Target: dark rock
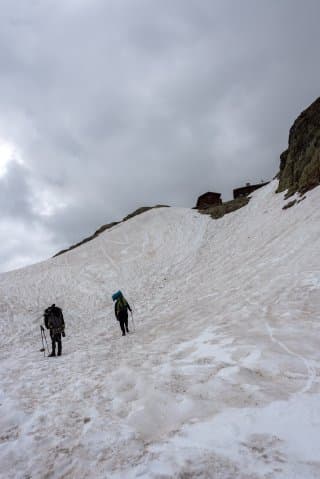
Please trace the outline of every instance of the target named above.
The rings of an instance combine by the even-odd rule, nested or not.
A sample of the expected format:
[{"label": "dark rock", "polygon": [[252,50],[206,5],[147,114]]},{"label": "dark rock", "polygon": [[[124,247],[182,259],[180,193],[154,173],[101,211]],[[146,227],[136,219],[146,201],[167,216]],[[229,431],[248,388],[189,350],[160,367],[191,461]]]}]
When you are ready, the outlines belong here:
[{"label": "dark rock", "polygon": [[279,185],[277,192],[287,191],[286,197],[292,196],[296,191],[302,194],[320,184],[320,97],[304,111],[299,116],[294,123],[290,130],[289,136],[288,149],[280,155]]},{"label": "dark rock", "polygon": [[285,205],[284,205],[282,209],[285,210],[292,207],[293,206],[297,203],[297,200],[293,200],[289,202]]},{"label": "dark rock", "polygon": [[226,202],[225,202],[220,205],[213,206],[199,211],[204,214],[209,214],[213,219],[217,219],[221,218],[226,214],[230,213],[239,209],[247,205],[250,199],[251,198],[245,197],[239,197],[239,198]]}]

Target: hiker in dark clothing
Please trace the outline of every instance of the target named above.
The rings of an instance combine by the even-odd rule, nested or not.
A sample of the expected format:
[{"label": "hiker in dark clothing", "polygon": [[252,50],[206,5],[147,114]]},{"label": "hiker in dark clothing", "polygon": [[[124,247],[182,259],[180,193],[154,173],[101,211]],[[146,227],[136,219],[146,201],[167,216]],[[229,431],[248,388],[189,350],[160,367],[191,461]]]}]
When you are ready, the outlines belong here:
[{"label": "hiker in dark clothing", "polygon": [[130,306],[120,291],[117,298],[116,297],[115,308],[115,315],[120,324],[121,331],[123,336],[126,335],[126,332],[129,333],[128,324],[128,309],[131,313],[132,311]]},{"label": "hiker in dark clothing", "polygon": [[50,335],[52,343],[52,353],[48,356],[51,357],[57,356],[55,351],[56,347],[56,342],[58,346],[58,350],[57,355],[60,356],[62,352],[62,343],[61,336],[65,337],[65,324],[63,316],[62,310],[54,304],[45,310],[44,315],[44,320],[46,328],[50,330]]}]

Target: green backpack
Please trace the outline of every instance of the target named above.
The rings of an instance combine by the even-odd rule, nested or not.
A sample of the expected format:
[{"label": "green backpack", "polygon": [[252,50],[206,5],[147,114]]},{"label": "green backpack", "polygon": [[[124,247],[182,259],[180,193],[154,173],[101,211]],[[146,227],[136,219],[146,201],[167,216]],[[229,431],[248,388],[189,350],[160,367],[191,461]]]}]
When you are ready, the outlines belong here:
[{"label": "green backpack", "polygon": [[123,296],[117,299],[115,309],[116,311],[116,315],[118,316],[119,314],[127,309],[127,302]]}]

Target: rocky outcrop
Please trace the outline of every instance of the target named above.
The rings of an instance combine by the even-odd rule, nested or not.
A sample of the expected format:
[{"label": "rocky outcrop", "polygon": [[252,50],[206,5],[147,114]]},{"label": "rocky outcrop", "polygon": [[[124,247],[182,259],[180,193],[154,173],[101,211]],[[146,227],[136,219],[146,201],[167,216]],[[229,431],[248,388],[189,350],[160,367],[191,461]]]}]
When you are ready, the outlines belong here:
[{"label": "rocky outcrop", "polygon": [[288,190],[286,197],[290,196],[297,192],[302,194],[320,184],[320,97],[304,111],[300,115],[296,120],[290,130],[289,136],[288,149],[281,154],[280,159],[280,171],[278,175],[279,180],[279,184],[277,192]]},{"label": "rocky outcrop", "polygon": [[53,256],[54,257],[61,255],[86,243],[94,239],[106,230],[126,221],[151,209],[158,208],[169,207],[166,205],[155,205],[157,206],[149,207],[143,207],[139,208],[132,213],[128,215],[120,221],[107,224],[103,225],[91,235],[90,236],[75,244],[66,249],[60,251]]},{"label": "rocky outcrop", "polygon": [[214,206],[201,210],[200,209],[200,213],[207,214],[208,214],[214,219],[219,219],[223,217],[223,216],[239,209],[245,206],[249,203],[250,199],[250,198],[246,197],[240,197],[236,199]]}]

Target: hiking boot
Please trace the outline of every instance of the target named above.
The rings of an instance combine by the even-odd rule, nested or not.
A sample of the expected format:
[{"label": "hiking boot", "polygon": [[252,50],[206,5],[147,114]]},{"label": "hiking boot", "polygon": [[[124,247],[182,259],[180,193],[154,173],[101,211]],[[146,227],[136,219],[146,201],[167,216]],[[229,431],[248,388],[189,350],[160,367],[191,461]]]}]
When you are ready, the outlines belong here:
[{"label": "hiking boot", "polygon": [[122,336],[125,336],[127,334],[124,332],[123,331]]},{"label": "hiking boot", "polygon": [[52,352],[52,353],[47,356],[49,357],[55,357],[56,355],[56,354]]}]

